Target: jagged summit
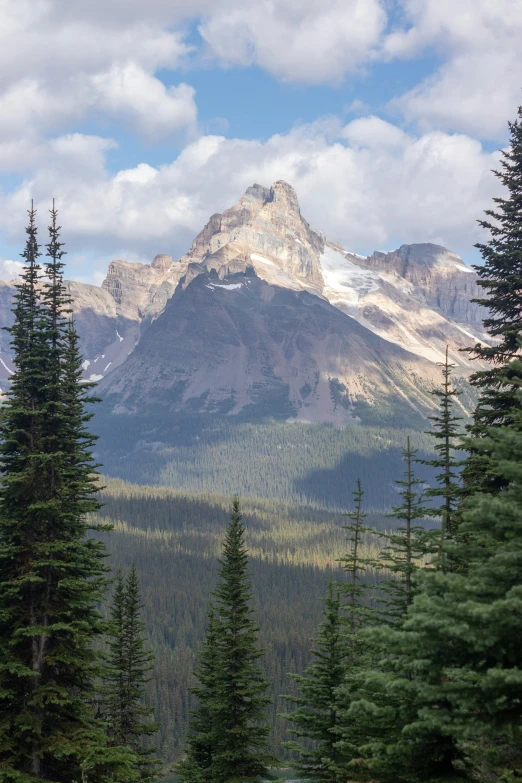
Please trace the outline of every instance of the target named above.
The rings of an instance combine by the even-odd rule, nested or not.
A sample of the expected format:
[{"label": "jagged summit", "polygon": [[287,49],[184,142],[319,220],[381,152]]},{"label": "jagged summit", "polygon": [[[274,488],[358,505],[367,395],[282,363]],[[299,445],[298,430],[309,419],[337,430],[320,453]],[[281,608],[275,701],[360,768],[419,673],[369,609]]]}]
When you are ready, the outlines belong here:
[{"label": "jagged summit", "polygon": [[271,186],[270,190],[269,201],[276,203],[282,203],[286,209],[296,211],[300,216],[300,208],[296,192],[293,187],[283,180],[278,180]]},{"label": "jagged summit", "polygon": [[154,269],[162,271],[168,270],[171,266],[173,262],[173,258],[169,255],[163,254],[157,254],[153,260],[151,265]]}]

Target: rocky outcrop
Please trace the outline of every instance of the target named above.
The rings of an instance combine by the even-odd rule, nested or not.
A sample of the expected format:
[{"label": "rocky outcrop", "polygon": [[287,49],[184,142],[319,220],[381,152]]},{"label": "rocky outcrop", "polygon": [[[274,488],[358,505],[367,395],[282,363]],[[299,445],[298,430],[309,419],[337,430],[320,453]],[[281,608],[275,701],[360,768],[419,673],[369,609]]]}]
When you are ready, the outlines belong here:
[{"label": "rocky outcrop", "polygon": [[485,309],[470,300],[483,297],[484,292],[477,284],[477,276],[470,268],[466,266],[460,257],[443,247],[429,243],[413,245],[402,245],[399,249],[386,253],[376,251],[364,261],[365,266],[384,271],[394,270],[398,276],[413,283],[418,296],[422,296],[427,305],[458,323],[480,327],[486,315]]},{"label": "rocky outcrop", "polygon": [[[288,183],[279,180],[269,188],[256,184],[249,188],[237,204],[220,215],[214,215],[195,240],[190,250],[180,261],[182,265],[193,261],[204,262],[207,269],[213,269],[223,276],[253,265],[265,277],[274,279],[290,288],[312,286],[321,287],[322,281],[318,257],[324,246],[324,239],[308,225],[301,215],[296,193]],[[274,270],[267,270],[271,264]]]}]

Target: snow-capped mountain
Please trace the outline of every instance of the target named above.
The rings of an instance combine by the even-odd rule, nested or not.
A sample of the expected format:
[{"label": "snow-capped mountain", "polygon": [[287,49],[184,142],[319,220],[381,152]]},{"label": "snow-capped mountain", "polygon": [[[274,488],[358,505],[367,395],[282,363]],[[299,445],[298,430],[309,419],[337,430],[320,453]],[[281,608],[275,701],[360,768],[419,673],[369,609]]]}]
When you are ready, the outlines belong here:
[{"label": "snow-capped mountain", "polygon": [[[422,413],[431,407],[428,391],[438,380],[446,345],[461,374],[466,375],[473,362],[460,350],[483,338],[481,309],[469,301],[480,294],[474,273],[450,250],[431,244],[405,245],[390,253],[375,252],[367,259],[350,252],[311,227],[301,215],[295,190],[281,180],[268,188],[254,184],[234,207],[212,216],[181,260],[160,254],[148,265],[113,260],[101,288],[73,282],[69,284],[84,354],[85,377],[100,382],[100,391],[114,412],[132,414],[155,405],[173,411],[237,413],[247,410],[272,411],[289,419],[347,423],[360,417],[362,405],[387,404],[396,399]],[[0,284],[0,322],[8,324],[13,281]],[[0,386],[7,381],[12,369],[5,332],[0,344]]]}]

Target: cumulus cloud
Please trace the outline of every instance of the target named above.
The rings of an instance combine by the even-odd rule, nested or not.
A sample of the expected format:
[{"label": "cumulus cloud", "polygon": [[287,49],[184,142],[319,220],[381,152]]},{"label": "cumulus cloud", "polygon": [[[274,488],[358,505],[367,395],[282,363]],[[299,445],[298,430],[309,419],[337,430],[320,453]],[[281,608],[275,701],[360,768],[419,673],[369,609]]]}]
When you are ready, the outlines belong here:
[{"label": "cumulus cloud", "polygon": [[18,277],[23,268],[23,263],[21,262],[10,260],[5,260],[0,258],[0,280],[10,280],[14,279]]},{"label": "cumulus cloud", "polygon": [[[0,169],[29,168],[42,153],[41,139],[51,133],[62,133],[86,120],[102,118],[155,141],[186,128],[194,130],[197,115],[195,98],[186,69],[202,54],[187,42],[187,30],[199,20],[199,30],[212,63],[224,66],[258,65],[283,80],[311,84],[340,82],[347,75],[380,59],[413,58],[430,49],[435,50],[442,64],[429,78],[395,100],[395,108],[423,129],[458,130],[481,137],[502,138],[520,95],[519,43],[522,30],[522,6],[519,0],[396,0],[396,5],[384,0],[249,0],[143,0],[72,2],[65,0],[0,0]],[[402,10],[405,25],[390,32],[388,10],[394,5]],[[185,70],[174,86],[167,87],[157,74],[162,70]],[[361,101],[356,97],[352,110],[361,111]]]},{"label": "cumulus cloud", "polygon": [[520,54],[520,42],[522,34],[522,4],[517,0],[459,0],[458,4],[451,0],[403,0],[404,9],[409,19],[409,27],[390,34],[384,42],[383,51],[390,58],[413,57],[430,48],[436,51],[442,60],[441,66],[424,81],[393,102],[394,107],[400,109],[408,119],[419,123],[421,127],[461,131],[483,138],[497,139],[506,136],[506,120],[514,118],[516,107],[521,103]]},{"label": "cumulus cloud", "polygon": [[314,0],[280,0],[273,2],[240,2],[229,0],[215,5],[199,28],[201,34],[215,56],[223,63],[229,65],[250,65],[255,63],[285,80],[310,83],[339,82],[346,74],[368,59],[378,42],[386,24],[386,14],[380,0],[324,0],[319,3]]},{"label": "cumulus cloud", "polygon": [[167,88],[161,81],[147,73],[133,62],[123,65],[115,64],[107,71],[93,75],[91,85],[93,92],[93,105],[107,116],[116,116],[128,121],[129,125],[148,137],[164,136],[185,126],[193,125],[196,121],[197,112],[194,100],[195,90],[185,83]]},{"label": "cumulus cloud", "polygon": [[[435,241],[466,254],[480,235],[476,222],[499,188],[490,170],[497,164],[497,155],[486,153],[478,142],[467,136],[430,132],[416,137],[375,117],[365,117],[343,125],[334,122],[302,126],[285,135],[275,135],[264,143],[206,135],[187,145],[174,162],[156,168],[144,163],[111,175],[103,165],[106,140],[78,135],[58,140],[49,145],[45,164],[39,166],[34,176],[0,202],[0,222],[13,240],[22,237],[22,224],[29,198],[33,197],[43,211],[53,195],[59,194],[59,205],[69,244],[76,248],[95,247],[104,258],[115,249],[120,253],[149,258],[159,251],[181,256],[212,213],[233,205],[253,181],[267,185],[284,178],[296,188],[305,218],[331,238],[339,240],[347,249],[364,252],[402,242]],[[81,159],[93,160],[90,176],[84,176]]]},{"label": "cumulus cloud", "polygon": [[[128,18],[119,8],[119,24],[116,30],[105,18],[105,12],[91,18],[57,13],[65,10],[61,0],[0,0],[2,23],[0,27],[0,170],[15,170],[30,167],[44,151],[43,137],[85,120],[101,118],[152,139],[167,137],[181,129],[195,127],[197,113],[193,89],[184,82],[168,87],[155,75],[160,68],[177,69],[191,51],[179,30],[172,30],[153,18]],[[68,4],[78,9],[81,3]]]}]

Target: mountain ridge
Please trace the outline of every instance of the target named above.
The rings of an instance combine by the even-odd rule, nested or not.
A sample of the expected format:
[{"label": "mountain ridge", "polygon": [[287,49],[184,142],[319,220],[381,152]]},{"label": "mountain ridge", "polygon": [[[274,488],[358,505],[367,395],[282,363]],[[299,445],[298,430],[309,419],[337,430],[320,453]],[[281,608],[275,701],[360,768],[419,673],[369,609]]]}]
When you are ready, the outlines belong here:
[{"label": "mountain ridge", "polygon": [[[444,357],[446,344],[458,374],[468,375],[473,362],[461,349],[485,338],[481,323],[483,311],[469,300],[480,294],[475,275],[454,252],[430,243],[403,246],[387,253],[376,251],[366,258],[350,252],[315,229],[302,216],[295,190],[281,179],[268,188],[256,183],[247,189],[236,205],[212,215],[185,255],[176,261],[166,254],[158,254],[150,264],[113,260],[101,286],[68,282],[83,352],[85,378],[101,382],[100,391],[112,400],[116,397],[124,376],[136,386],[132,395],[146,399],[139,389],[137,359],[153,355],[149,330],[168,344],[174,318],[162,318],[176,303],[188,301],[184,293],[200,278],[199,288],[208,275],[215,292],[235,284],[235,274],[262,281],[256,288],[261,302],[250,301],[249,307],[257,312],[258,342],[266,341],[263,357],[246,361],[244,380],[238,379],[230,395],[238,399],[259,375],[260,361],[289,391],[288,401],[289,419],[299,421],[307,408],[312,420],[341,424],[359,420],[354,407],[361,401],[371,405],[383,396],[402,398],[404,391],[390,377],[386,362],[395,360],[401,349],[402,383],[410,386],[409,405],[425,415],[429,408],[429,390],[436,381],[436,366]],[[307,331],[309,356],[301,350],[300,369],[288,363],[286,375],[279,344],[268,339],[271,315],[257,307],[264,300],[281,298],[281,291],[305,294],[317,300],[316,315],[322,325],[323,337],[313,337],[302,317],[303,301],[296,299],[289,310],[302,325],[301,343]],[[14,281],[0,283],[0,321],[7,326]],[[186,371],[172,368],[178,348],[164,355],[162,371],[190,387]],[[0,344],[0,386],[5,385],[12,370],[5,332]],[[313,404],[295,393],[296,382],[304,388],[329,388],[331,405],[325,405],[323,392]],[[360,354],[352,367],[347,366],[351,340],[363,340],[367,354],[363,368]],[[198,384],[209,399],[219,400],[221,392],[210,383],[210,376]],[[196,358],[205,355],[205,345],[193,343],[194,356],[185,362],[195,370]],[[205,405],[198,406],[185,390],[184,402],[203,413],[213,409]],[[199,331],[204,333],[201,315],[194,309],[191,316]],[[257,351],[253,341],[241,344],[241,351]],[[379,344],[378,358],[370,360],[373,349],[374,342]],[[113,406],[117,412],[127,409],[123,400]],[[158,377],[157,371],[149,366],[147,378]],[[367,379],[379,376],[380,381],[372,385]],[[232,405],[230,412],[242,410],[244,406]],[[205,367],[198,367],[198,378],[205,374]],[[321,379],[314,386],[310,374]],[[364,391],[359,376],[367,378]],[[303,370],[306,363],[315,370]],[[414,375],[419,381],[410,387]],[[192,390],[199,386],[193,379]],[[149,379],[143,384],[150,390]]]}]

